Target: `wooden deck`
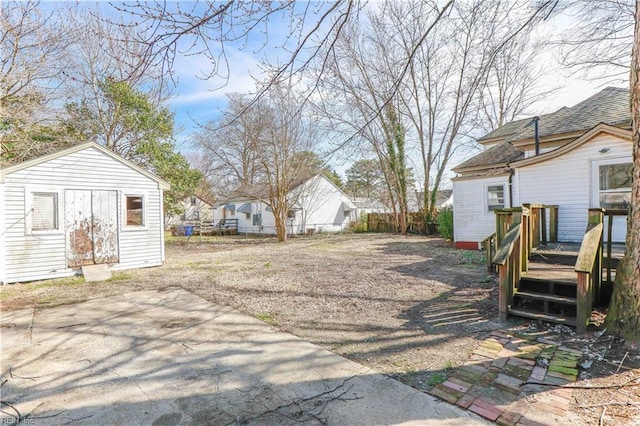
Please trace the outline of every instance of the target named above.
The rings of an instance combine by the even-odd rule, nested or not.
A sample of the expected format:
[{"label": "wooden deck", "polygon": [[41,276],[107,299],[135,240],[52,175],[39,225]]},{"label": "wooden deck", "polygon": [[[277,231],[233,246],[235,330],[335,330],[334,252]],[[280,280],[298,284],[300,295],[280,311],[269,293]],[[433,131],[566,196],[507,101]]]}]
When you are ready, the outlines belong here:
[{"label": "wooden deck", "polygon": [[[548,244],[539,246],[535,248],[533,248],[532,253],[541,254],[572,256],[577,257],[580,250],[581,243],[548,243]],[[625,243],[612,243],[611,247],[612,257],[614,259],[620,259],[624,256],[625,247]],[[606,250],[604,250],[604,255],[606,258]]]}]

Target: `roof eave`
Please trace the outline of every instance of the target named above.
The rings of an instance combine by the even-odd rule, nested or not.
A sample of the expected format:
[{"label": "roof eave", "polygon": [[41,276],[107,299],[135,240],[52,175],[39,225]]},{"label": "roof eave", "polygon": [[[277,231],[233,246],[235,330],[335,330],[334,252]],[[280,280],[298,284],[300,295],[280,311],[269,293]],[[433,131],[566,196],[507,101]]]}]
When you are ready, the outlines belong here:
[{"label": "roof eave", "polygon": [[574,140],[552,151],[532,157],[527,158],[509,163],[510,167],[514,168],[527,166],[546,161],[557,157],[578,147],[598,135],[604,133],[619,137],[623,139],[632,140],[632,131],[618,127],[602,123],[600,123]]}]

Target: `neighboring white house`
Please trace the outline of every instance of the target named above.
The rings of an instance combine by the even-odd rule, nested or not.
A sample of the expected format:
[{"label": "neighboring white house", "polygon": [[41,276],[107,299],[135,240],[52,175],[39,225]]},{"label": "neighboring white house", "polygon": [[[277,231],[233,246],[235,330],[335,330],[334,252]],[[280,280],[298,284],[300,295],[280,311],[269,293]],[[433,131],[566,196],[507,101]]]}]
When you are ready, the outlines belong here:
[{"label": "neighboring white house", "polygon": [[168,228],[173,225],[179,225],[186,222],[192,223],[195,222],[211,222],[213,218],[212,208],[214,203],[210,203],[195,195],[185,198],[182,203],[182,213],[165,217],[165,228]]},{"label": "neighboring white house", "polygon": [[[287,222],[288,235],[301,234],[309,232],[337,232],[347,229],[352,221],[356,220],[355,212],[356,208],[350,197],[323,175],[317,175],[297,184],[293,184],[288,197],[293,204],[293,208],[289,211]],[[265,188],[250,188],[244,190],[241,194],[253,194],[253,196],[243,195],[229,198],[225,201],[217,203],[213,209],[213,221],[219,223],[220,220],[237,220],[237,228],[239,233],[276,235],[275,218],[271,208],[268,203],[268,193]]]},{"label": "neighboring white house", "polygon": [[14,165],[0,171],[0,197],[3,206],[0,212],[0,282],[9,283],[63,277],[76,274],[84,264],[109,264],[113,270],[118,270],[162,265],[164,260],[163,211],[163,190],[170,188],[168,183],[95,143],[85,143],[39,158]]},{"label": "neighboring white house", "polygon": [[[609,87],[573,107],[565,107],[553,113],[538,117],[538,152],[536,156],[535,123],[531,118],[508,123],[478,140],[486,150],[452,169],[458,175],[453,179],[454,215],[454,239],[458,248],[478,248],[478,243],[495,231],[495,209],[520,206],[524,203],[558,205],[558,239],[563,242],[578,242],[582,240],[587,224],[587,208],[628,208],[631,197],[632,153],[628,89]],[[614,219],[612,241],[624,241],[626,222],[623,216]]]}]

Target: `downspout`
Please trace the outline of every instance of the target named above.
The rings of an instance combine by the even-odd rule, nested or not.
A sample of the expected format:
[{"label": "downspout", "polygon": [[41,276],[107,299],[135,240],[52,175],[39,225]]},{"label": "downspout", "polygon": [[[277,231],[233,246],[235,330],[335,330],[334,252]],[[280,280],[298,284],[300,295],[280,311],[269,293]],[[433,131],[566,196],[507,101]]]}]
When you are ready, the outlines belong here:
[{"label": "downspout", "polygon": [[509,208],[513,208],[513,191],[512,187],[513,183],[513,179],[514,169],[509,166],[508,165],[509,169],[508,187],[509,201]]},{"label": "downspout", "polygon": [[534,125],[534,134],[535,152],[535,156],[539,155],[539,120],[540,116],[536,116],[532,118]]}]

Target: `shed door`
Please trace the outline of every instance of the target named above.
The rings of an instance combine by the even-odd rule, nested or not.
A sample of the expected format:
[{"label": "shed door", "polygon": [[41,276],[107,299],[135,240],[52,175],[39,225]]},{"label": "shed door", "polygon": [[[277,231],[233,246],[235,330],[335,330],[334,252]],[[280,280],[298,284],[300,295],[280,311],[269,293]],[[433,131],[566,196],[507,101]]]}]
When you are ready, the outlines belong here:
[{"label": "shed door", "polygon": [[65,197],[65,214],[67,243],[67,267],[76,267],[91,264],[118,263],[119,259],[117,228],[117,191],[79,190],[66,190]]}]

